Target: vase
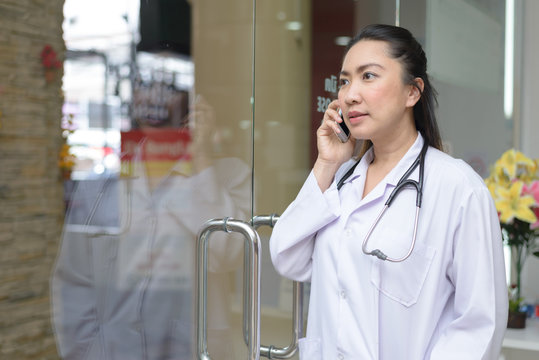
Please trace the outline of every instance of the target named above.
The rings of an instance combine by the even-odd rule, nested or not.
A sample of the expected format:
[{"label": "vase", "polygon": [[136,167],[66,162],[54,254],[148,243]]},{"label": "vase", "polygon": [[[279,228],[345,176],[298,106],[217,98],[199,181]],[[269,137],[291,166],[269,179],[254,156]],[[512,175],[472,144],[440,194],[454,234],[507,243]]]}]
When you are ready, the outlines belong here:
[{"label": "vase", "polygon": [[522,329],[526,327],[526,321],[527,313],[525,312],[514,312],[510,311],[508,315],[508,321],[507,328],[516,329]]}]

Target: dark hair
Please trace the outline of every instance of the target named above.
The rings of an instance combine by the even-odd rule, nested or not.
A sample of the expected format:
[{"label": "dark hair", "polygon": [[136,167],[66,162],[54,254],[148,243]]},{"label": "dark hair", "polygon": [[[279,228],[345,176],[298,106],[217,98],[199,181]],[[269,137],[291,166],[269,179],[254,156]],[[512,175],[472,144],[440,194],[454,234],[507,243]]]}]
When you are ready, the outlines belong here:
[{"label": "dark hair", "polygon": [[[373,24],[365,27],[349,42],[346,48],[345,54],[357,43],[362,40],[373,40],[384,41],[389,45],[390,51],[390,55],[401,63],[403,67],[403,83],[416,86],[420,90],[421,96],[413,109],[415,125],[429,145],[442,151],[442,142],[435,114],[435,108],[437,105],[437,93],[430,83],[427,71],[427,59],[422,47],[408,30],[397,26],[378,24]],[[414,80],[420,77],[424,83],[424,88],[422,92]],[[366,141],[363,148],[365,149],[373,145],[370,141]]]}]

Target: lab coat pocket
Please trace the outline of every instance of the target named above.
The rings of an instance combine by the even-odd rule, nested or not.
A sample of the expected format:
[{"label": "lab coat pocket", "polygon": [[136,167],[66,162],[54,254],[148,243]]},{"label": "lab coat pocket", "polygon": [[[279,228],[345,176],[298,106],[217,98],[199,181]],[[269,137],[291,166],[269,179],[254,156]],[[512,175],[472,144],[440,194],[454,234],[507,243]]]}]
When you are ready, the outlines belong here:
[{"label": "lab coat pocket", "polygon": [[407,307],[414,305],[418,300],[435,254],[435,248],[428,246],[423,246],[416,244],[409,258],[401,262],[396,263],[375,259],[373,263],[371,277],[371,283],[383,294],[393,300]]},{"label": "lab coat pocket", "polygon": [[319,338],[302,338],[298,340],[299,356],[300,360],[322,360],[321,347],[321,342]]}]

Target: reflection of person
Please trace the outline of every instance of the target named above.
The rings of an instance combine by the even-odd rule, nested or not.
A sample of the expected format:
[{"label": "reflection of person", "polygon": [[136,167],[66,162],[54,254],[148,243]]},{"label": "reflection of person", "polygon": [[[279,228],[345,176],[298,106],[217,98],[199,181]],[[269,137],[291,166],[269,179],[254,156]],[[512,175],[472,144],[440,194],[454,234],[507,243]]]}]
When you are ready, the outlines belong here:
[{"label": "reflection of person", "polygon": [[[311,290],[307,337],[300,340],[300,359],[498,359],[507,318],[507,298],[501,236],[497,215],[488,191],[481,179],[468,165],[443,153],[434,113],[435,94],[426,72],[426,59],[422,48],[407,30],[395,26],[372,25],[365,28],[351,41],[343,60],[338,98],[330,104],[317,131],[318,156],[312,171],[297,197],[282,215],[273,231],[270,243],[271,256],[277,270],[286,277],[301,281],[311,281]],[[410,256],[405,258],[414,237],[416,187],[408,186],[397,195],[368,238],[367,234],[396,185],[420,154],[424,143],[428,144],[423,166],[417,165],[408,178],[420,182],[420,173],[424,168],[422,205],[419,214],[416,241]],[[342,109],[344,121],[351,130],[351,139],[343,144],[337,138],[338,107]],[[341,186],[336,186],[356,161],[352,157],[355,143],[364,139],[361,161],[348,174]],[[389,257],[386,261],[365,253]]]},{"label": "reflection of person", "polygon": [[[194,306],[196,235],[204,222],[212,218],[231,217],[245,219],[249,210],[249,169],[242,161],[232,158],[210,159],[197,137],[210,137],[212,129],[209,120],[197,106],[192,113],[197,115],[197,126],[190,151],[198,153],[193,158],[193,173],[188,177],[173,167],[167,175],[155,181],[143,162],[135,162],[134,176],[126,179],[91,182],[81,182],[76,190],[66,222],[61,249],[52,279],[52,292],[54,320],[59,350],[63,359],[119,360],[150,359],[192,359],[196,347],[194,343]],[[210,241],[208,279],[210,295],[208,301],[208,318],[209,346],[219,346],[221,352],[218,359],[233,359],[229,344],[228,295],[230,291],[230,273],[240,261],[243,242],[222,232],[216,232]]]}]

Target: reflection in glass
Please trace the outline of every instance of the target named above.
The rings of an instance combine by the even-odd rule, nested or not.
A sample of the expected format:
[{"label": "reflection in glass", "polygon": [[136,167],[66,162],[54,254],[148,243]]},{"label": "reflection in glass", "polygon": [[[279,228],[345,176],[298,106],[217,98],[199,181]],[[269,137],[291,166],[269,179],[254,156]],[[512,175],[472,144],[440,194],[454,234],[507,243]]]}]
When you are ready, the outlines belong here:
[{"label": "reflection in glass", "polygon": [[[194,350],[194,335],[195,239],[200,226],[209,218],[232,217],[245,220],[249,213],[250,168],[238,158],[215,158],[211,149],[207,139],[220,140],[215,134],[211,107],[201,102],[193,107],[187,121],[193,123],[193,132],[144,128],[124,134],[129,156],[123,167],[125,171],[120,178],[79,181],[71,199],[60,252],[52,279],[53,317],[60,352],[65,359],[190,359]],[[230,345],[229,293],[231,284],[230,276],[240,262],[244,242],[230,234],[218,233],[209,245],[209,294],[208,302],[210,345],[221,349],[218,359],[235,359],[234,352]],[[177,134],[173,141],[166,141],[172,134]]]}]

